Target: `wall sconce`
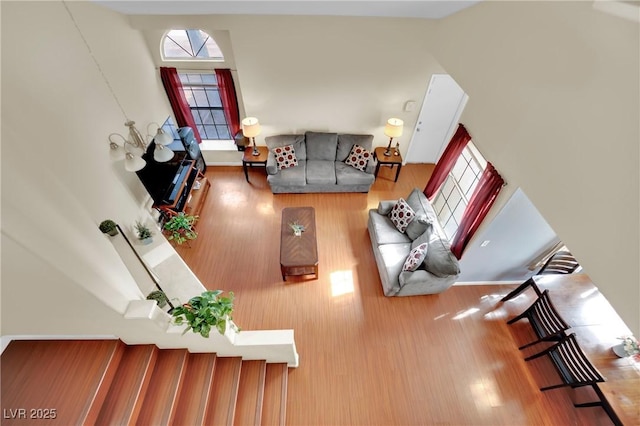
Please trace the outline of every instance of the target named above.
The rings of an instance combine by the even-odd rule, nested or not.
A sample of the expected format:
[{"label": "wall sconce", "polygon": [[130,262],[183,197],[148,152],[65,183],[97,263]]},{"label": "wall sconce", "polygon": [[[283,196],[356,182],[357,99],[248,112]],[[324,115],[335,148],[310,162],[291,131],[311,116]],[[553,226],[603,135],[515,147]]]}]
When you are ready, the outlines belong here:
[{"label": "wall sconce", "polygon": [[259,135],[261,130],[259,122],[257,118],[253,117],[247,117],[242,120],[242,127],[243,135],[251,140],[253,145],[253,149],[252,156],[259,156],[260,152],[257,149],[255,142],[255,136]]},{"label": "wall sconce", "polygon": [[[124,152],[125,165],[125,169],[130,172],[135,172],[140,170],[145,167],[146,163],[142,156],[147,150],[148,144],[135,126],[135,122],[130,120],[124,124],[129,128],[128,139],[122,135],[117,133],[110,134],[108,138],[110,143],[112,158],[116,159],[121,157],[122,152]],[[149,125],[154,124],[158,127],[155,137],[146,136],[155,142],[154,156],[154,160],[158,162],[167,162],[173,158],[174,152],[165,146],[172,144],[173,140],[172,136],[164,132],[160,126],[156,123],[150,123],[147,127],[147,133],[149,130]],[[122,145],[120,145],[112,138],[117,137],[122,138]]]},{"label": "wall sconce", "polygon": [[384,156],[391,156],[391,147],[392,141],[394,137],[401,137],[403,130],[403,120],[396,118],[390,118],[387,122],[385,126],[384,133],[385,135],[390,137],[388,145],[384,153]]}]

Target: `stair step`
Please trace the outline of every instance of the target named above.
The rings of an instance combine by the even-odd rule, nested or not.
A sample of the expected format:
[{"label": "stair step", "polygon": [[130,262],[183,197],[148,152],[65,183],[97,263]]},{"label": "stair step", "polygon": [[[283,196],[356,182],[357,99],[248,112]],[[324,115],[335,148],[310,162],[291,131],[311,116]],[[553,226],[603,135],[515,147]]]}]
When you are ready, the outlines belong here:
[{"label": "stair step", "polygon": [[201,426],[205,425],[205,414],[211,393],[211,386],[213,382],[214,372],[216,361],[216,355],[211,353],[190,353],[188,357],[183,377],[182,391],[178,397],[173,420],[173,424],[180,425]]},{"label": "stair step", "polygon": [[212,386],[210,401],[207,408],[205,418],[205,423],[207,424],[232,426],[234,420],[236,400],[237,400],[239,381],[242,361],[240,357],[227,357],[223,358],[217,357],[216,362],[215,371]]},{"label": "stair step", "polygon": [[[45,412],[44,409],[55,409],[55,424],[81,424],[91,412],[91,402],[95,399],[110,363],[117,354],[120,342],[116,340],[49,340],[31,341],[11,341],[0,357],[0,362],[2,366],[0,379],[2,399],[3,414],[2,425],[24,424],[25,418],[20,419],[17,410],[21,408],[42,408],[38,415],[54,416],[52,412]],[[31,413],[25,412],[27,420]],[[42,422],[52,421],[43,419]]]},{"label": "stair step", "polygon": [[288,368],[286,363],[271,363],[266,366],[265,384],[261,424],[265,426],[272,426],[277,425],[284,426],[286,418],[287,385],[288,377]]},{"label": "stair step", "polygon": [[247,426],[249,425],[260,426],[264,391],[266,368],[266,361],[262,360],[242,361],[240,379],[235,413],[234,424],[237,426]]},{"label": "stair step", "polygon": [[158,352],[157,348],[153,345],[133,345],[126,347],[114,379],[108,392],[95,424],[100,425],[120,425],[135,424],[141,408],[143,399],[149,384]]},{"label": "stair step", "polygon": [[98,417],[112,383],[115,377],[126,348],[126,346],[122,341],[118,340],[115,349],[107,367],[104,372],[97,390],[90,402],[90,408],[85,419],[81,423],[83,424],[92,425],[96,423]]},{"label": "stair step", "polygon": [[[180,390],[182,382],[182,377],[188,353],[185,349],[166,349],[159,351],[148,388],[146,392],[143,396],[143,401],[140,413],[137,419],[136,423],[142,425],[167,425],[172,423],[172,417]],[[189,393],[189,389],[185,389],[186,393]]]}]

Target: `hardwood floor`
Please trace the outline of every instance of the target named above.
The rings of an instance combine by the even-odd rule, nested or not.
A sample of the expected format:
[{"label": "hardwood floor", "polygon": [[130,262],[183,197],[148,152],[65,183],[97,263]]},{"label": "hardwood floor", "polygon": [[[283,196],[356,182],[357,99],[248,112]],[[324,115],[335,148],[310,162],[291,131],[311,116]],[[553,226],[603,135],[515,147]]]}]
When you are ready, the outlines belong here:
[{"label": "hardwood floor", "polygon": [[[573,408],[570,391],[556,390],[543,393],[538,390],[541,383],[556,380],[556,373],[545,362],[525,363],[517,344],[533,336],[533,332],[525,326],[507,326],[506,320],[517,313],[511,305],[499,303],[499,299],[515,286],[456,286],[439,295],[387,298],[383,294],[366,227],[368,208],[375,208],[380,200],[406,197],[413,187],[424,188],[433,165],[406,165],[396,183],[392,182],[395,172],[384,166],[369,194],[271,194],[262,168],[250,170],[250,184],[246,181],[241,167],[209,167],[207,173],[212,185],[198,225],[199,238],[188,248],[179,248],[179,252],[207,288],[236,292],[235,322],[245,329],[294,329],[301,366],[290,370],[288,384],[287,425],[528,425],[611,424],[600,408]],[[282,281],[279,262],[280,220],[282,207],[313,206],[316,212],[319,265],[319,280],[288,277],[287,282]]]}]

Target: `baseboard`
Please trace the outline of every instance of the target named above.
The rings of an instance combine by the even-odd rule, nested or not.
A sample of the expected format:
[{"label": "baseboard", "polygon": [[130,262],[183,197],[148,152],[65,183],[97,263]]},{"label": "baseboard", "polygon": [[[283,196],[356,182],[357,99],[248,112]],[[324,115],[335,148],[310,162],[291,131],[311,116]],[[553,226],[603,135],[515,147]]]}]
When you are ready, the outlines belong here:
[{"label": "baseboard", "polygon": [[1,343],[0,355],[5,349],[13,340],[114,340],[119,339],[115,336],[111,335],[9,335],[5,336],[0,336],[0,345]]},{"label": "baseboard", "polygon": [[482,285],[512,285],[516,284],[518,285],[522,283],[524,281],[520,280],[518,281],[490,281],[468,282],[457,282],[452,285],[457,286],[461,286]]}]

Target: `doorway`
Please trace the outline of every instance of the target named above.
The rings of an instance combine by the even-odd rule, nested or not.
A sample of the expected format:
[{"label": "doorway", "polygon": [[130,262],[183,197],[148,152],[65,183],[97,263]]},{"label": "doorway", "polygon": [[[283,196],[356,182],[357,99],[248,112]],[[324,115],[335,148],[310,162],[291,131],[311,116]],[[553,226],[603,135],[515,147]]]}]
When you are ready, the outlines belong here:
[{"label": "doorway", "polygon": [[431,78],[415,128],[408,148],[407,159],[411,159],[410,163],[436,163],[454,132],[469,97],[449,74],[433,74]]}]

